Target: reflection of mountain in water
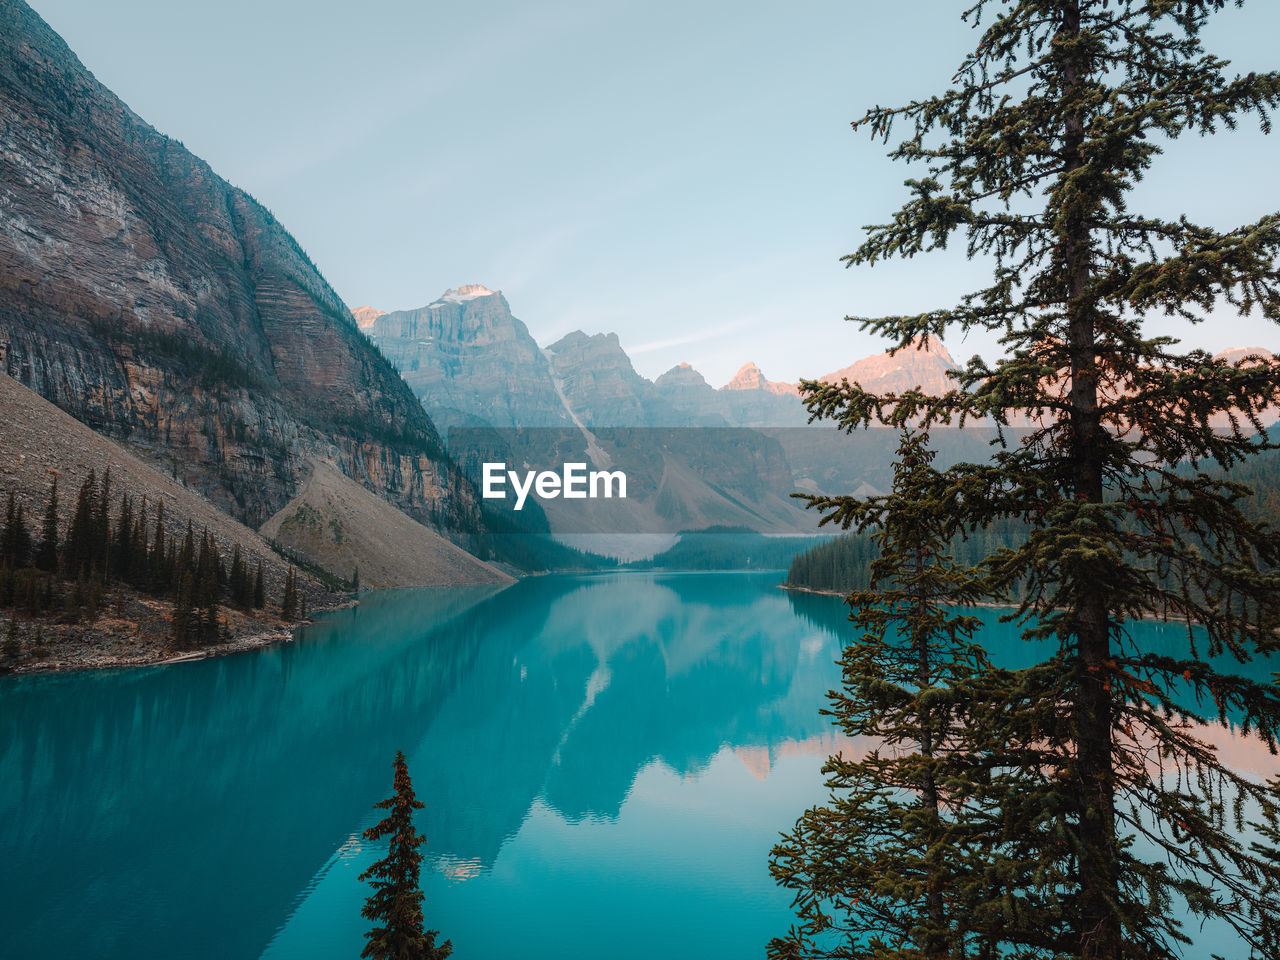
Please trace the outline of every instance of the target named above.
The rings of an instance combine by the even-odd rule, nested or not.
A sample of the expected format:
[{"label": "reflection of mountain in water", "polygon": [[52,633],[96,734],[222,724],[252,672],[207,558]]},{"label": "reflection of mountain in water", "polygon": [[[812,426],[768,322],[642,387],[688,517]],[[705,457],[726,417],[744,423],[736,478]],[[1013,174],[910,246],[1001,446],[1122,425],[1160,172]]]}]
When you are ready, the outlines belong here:
[{"label": "reflection of mountain in water", "polygon": [[527,581],[485,606],[509,611],[510,627],[488,626],[483,650],[474,668],[443,703],[420,750],[415,780],[422,795],[447,799],[424,810],[424,828],[436,853],[492,864],[504,840],[515,833],[533,801],[540,796],[571,820],[591,815],[615,816],[640,768],[658,758],[682,774],[694,774],[725,745],[766,748],[824,733],[828,728],[815,707],[832,680],[834,645],[815,651],[782,595],[760,589],[761,578],[734,576],[678,576],[655,578],[621,575],[581,582],[552,601],[536,635],[519,609],[526,592],[546,586]]},{"label": "reflection of mountain in water", "polygon": [[[753,775],[763,778],[785,754],[864,749],[866,745],[838,740],[818,710],[839,676],[834,661],[851,628],[838,600],[776,591],[777,575],[618,575],[588,578],[534,578],[509,587],[400,591],[367,596],[360,607],[329,615],[295,644],[254,654],[135,672],[11,678],[0,681],[0,912],[8,956],[93,956],[255,957],[332,857],[375,817],[371,806],[390,788],[390,757],[405,748],[419,795],[427,804],[419,823],[439,868],[460,877],[492,865],[532,811],[549,807],[568,820],[617,817],[639,771],[658,762],[685,776],[700,776],[728,747]],[[998,661],[1014,666],[1036,655],[992,609],[983,636]],[[1233,764],[1263,774],[1275,767],[1258,741],[1220,738]],[[1132,628],[1146,648],[1174,652],[1187,644],[1184,630],[1141,623]],[[1275,666],[1259,660],[1247,670],[1263,680]]]},{"label": "reflection of mountain in water", "polygon": [[[633,574],[594,579],[536,578],[496,593],[491,587],[370,594],[359,607],[329,615],[298,643],[260,653],[135,672],[13,678],[0,682],[0,848],[7,853],[0,894],[12,954],[59,956],[50,944],[94,944],[94,956],[255,956],[319,868],[372,817],[371,805],[389,788],[389,759],[397,748],[409,751],[431,855],[489,865],[540,796],[568,817],[615,816],[640,768],[657,758],[684,774],[697,773],[724,745],[747,748],[747,761],[766,769],[769,754],[828,731],[816,708],[832,680],[836,647],[803,625],[770,577],[727,575],[653,577]],[[217,923],[218,939],[204,948],[190,933]]]}]

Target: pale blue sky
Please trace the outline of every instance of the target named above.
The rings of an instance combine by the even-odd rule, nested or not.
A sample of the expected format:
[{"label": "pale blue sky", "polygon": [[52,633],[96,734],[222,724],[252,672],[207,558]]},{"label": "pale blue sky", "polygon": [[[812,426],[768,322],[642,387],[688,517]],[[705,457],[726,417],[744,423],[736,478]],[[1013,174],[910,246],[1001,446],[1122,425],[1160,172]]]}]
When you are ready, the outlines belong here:
[{"label": "pale blue sky", "polygon": [[[895,103],[945,86],[972,38],[957,16],[968,0],[800,0],[781,2],[626,0],[534,4],[497,0],[368,0],[359,4],[303,0],[111,0],[32,0],[85,64],[144,118],[209,161],[218,172],[265,203],[295,235],[348,304],[398,309],[424,305],[452,285],[477,282],[501,290],[543,345],[574,329],[617,332],[641,372],[650,377],[689,360],[718,386],[750,359],[775,381],[820,375],[882,348],[842,316],[943,306],[984,278],[982,269],[951,255],[847,272],[838,259],[859,243],[862,225],[887,217],[902,197],[901,181],[912,173],[847,126],[874,102]],[[1280,208],[1276,174],[1280,140],[1250,131],[1178,143],[1140,190],[1142,205],[1153,214],[1180,212],[1226,227]],[[1252,0],[1243,11],[1227,10],[1212,27],[1211,49],[1233,58],[1242,71],[1279,67],[1280,2]],[[1273,328],[1223,315],[1195,329],[1172,331],[1198,347],[1280,346]],[[956,358],[994,353],[991,340],[948,341]]]}]

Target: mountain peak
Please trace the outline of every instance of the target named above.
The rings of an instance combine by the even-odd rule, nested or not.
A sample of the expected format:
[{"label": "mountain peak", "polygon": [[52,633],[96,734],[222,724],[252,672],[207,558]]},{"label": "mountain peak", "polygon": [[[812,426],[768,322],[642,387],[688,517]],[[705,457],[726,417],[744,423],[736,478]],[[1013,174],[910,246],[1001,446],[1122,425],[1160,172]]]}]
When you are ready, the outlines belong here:
[{"label": "mountain peak", "polygon": [[435,303],[446,302],[461,303],[481,297],[493,295],[498,292],[489,289],[480,284],[465,284],[458,287],[449,289],[435,301]]},{"label": "mountain peak", "polygon": [[378,318],[386,315],[386,312],[367,305],[354,308],[350,312],[357,325],[361,330],[365,330],[374,324]]},{"label": "mountain peak", "polygon": [[797,388],[793,384],[778,382],[773,382],[766,379],[758,366],[750,361],[743,365],[731,380],[721,389],[734,391],[751,390],[761,390],[780,395],[793,394],[797,393]]},{"label": "mountain peak", "polygon": [[655,385],[661,389],[666,389],[692,386],[710,391],[710,386],[700,372],[686,362],[682,362],[661,375],[654,381]]},{"label": "mountain peak", "polygon": [[946,373],[958,367],[943,344],[935,338],[926,344],[919,340],[900,349],[891,356],[887,353],[866,357],[849,366],[819,378],[822,382],[835,384],[847,379],[872,392],[899,392],[921,386],[927,393],[941,394],[954,387],[954,382]]}]

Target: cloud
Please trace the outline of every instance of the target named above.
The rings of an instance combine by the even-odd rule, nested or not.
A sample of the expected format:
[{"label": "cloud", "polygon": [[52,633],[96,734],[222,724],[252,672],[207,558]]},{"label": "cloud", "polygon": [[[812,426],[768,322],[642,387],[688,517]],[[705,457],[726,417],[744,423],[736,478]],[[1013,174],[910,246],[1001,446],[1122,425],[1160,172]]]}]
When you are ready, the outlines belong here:
[{"label": "cloud", "polygon": [[739,329],[744,325],[739,322],[734,322],[720,325],[697,333],[689,334],[662,340],[653,341],[643,344],[626,348],[628,353],[632,355],[646,353],[705,341]]}]

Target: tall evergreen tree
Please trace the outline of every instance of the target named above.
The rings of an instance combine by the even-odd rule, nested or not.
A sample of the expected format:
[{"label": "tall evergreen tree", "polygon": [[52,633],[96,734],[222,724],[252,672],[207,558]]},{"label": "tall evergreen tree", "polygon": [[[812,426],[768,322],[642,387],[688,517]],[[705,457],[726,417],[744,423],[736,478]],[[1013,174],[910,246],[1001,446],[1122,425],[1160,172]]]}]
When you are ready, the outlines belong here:
[{"label": "tall evergreen tree", "polygon": [[93,572],[95,554],[93,520],[96,495],[96,474],[92,468],[80,487],[64,547],[64,568],[68,578],[88,576]]},{"label": "tall evergreen tree", "polygon": [[[805,383],[810,410],[853,429],[875,422],[936,424],[988,418],[1003,426],[1024,416],[1032,428],[985,463],[948,470],[952,494],[939,505],[953,521],[981,527],[1006,517],[1026,525],[1021,542],[990,557],[984,568],[990,589],[1023,598],[1017,614],[1029,638],[1053,641],[1054,655],[1026,672],[989,732],[1007,760],[991,779],[1011,834],[1006,862],[1032,866],[1002,900],[970,905],[958,923],[1003,913],[1002,932],[990,955],[1159,960],[1175,957],[1187,936],[1179,917],[1226,922],[1259,958],[1280,956],[1280,906],[1260,891],[1274,886],[1280,861],[1233,835],[1243,821],[1274,811],[1276,790],[1237,774],[1195,733],[1204,726],[1237,722],[1274,748],[1280,729],[1277,687],[1251,680],[1230,665],[1275,648],[1280,614],[1280,534],[1246,517],[1244,487],[1208,476],[1207,466],[1227,471],[1268,445],[1258,415],[1280,401],[1280,364],[1266,358],[1217,359],[1146,331],[1143,318],[1157,311],[1195,324],[1220,303],[1280,321],[1280,217],[1273,213],[1229,231],[1129,211],[1128,195],[1169,139],[1212,132],[1254,112],[1269,133],[1269,112],[1280,104],[1280,73],[1228,75],[1228,64],[1204,50],[1201,33],[1226,0],[974,0],[966,14],[981,34],[945,92],[896,108],[875,108],[855,125],[887,141],[896,126],[909,127],[891,156],[925,166],[892,222],[871,228],[849,265],[919,255],[963,235],[969,252],[994,262],[994,281],[952,308],[861,321],[903,350],[953,329],[999,332],[1007,354],[993,365],[974,357],[943,397],[912,390],[877,397],[852,384]],[[1124,623],[1154,613],[1190,623],[1183,648],[1161,653],[1136,647]],[[1017,908],[1026,889],[1056,900],[1057,912],[1030,922]],[[850,504],[820,501],[837,515]]]},{"label": "tall evergreen tree", "polygon": [[0,555],[13,571],[17,571],[27,567],[32,561],[33,542],[26,522],[25,507],[11,492],[6,509],[6,519],[3,538],[0,542]]},{"label": "tall evergreen tree", "polygon": [[295,569],[291,567],[286,575],[281,604],[281,618],[287,621],[291,621],[297,618],[297,611],[298,595]]},{"label": "tall evergreen tree", "polygon": [[199,636],[199,617],[196,611],[196,590],[193,573],[187,570],[181,572],[177,578],[174,604],[171,615],[171,631],[175,646],[181,649],[190,646],[196,642]]},{"label": "tall evergreen tree", "polygon": [[971,899],[982,886],[981,873],[970,868],[976,855],[999,847],[999,831],[980,802],[989,761],[983,704],[999,698],[1000,680],[973,637],[981,621],[948,609],[950,604],[971,604],[982,597],[978,580],[949,557],[947,518],[936,509],[945,484],[933,467],[927,433],[903,432],[891,493],[852,506],[843,522],[871,535],[880,553],[870,567],[869,586],[848,595],[852,621],[864,632],[842,651],[843,690],[831,693],[831,713],[845,734],[878,744],[861,759],[837,753],[822,768],[831,792],[830,804],[809,809],[772,852],[771,870],[779,883],[795,892],[799,925],[770,944],[771,957],[917,958],[934,960],[980,954],[984,932],[959,921],[947,907],[963,889]]},{"label": "tall evergreen tree", "polygon": [[183,573],[190,572],[194,580],[197,574],[196,557],[196,549],[192,522],[188,520],[185,534],[181,549],[177,552],[173,566],[173,582],[180,582]]},{"label": "tall evergreen tree", "polygon": [[111,547],[111,552],[114,574],[123,577],[127,577],[132,561],[132,550],[134,529],[134,516],[132,498],[126,494],[121,497],[121,503],[115,526],[115,531]]},{"label": "tall evergreen tree", "polygon": [[233,603],[242,609],[250,607],[251,602],[251,588],[247,583],[247,577],[239,543],[233,545],[233,553],[228,577],[230,595]]},{"label": "tall evergreen tree", "polygon": [[220,564],[215,544],[206,527],[202,533],[194,578],[194,603],[199,609],[197,635],[201,643],[217,642],[218,637],[218,603],[220,595],[219,572]]},{"label": "tall evergreen tree", "polygon": [[37,549],[34,562],[39,569],[51,573],[57,571],[59,562],[58,503],[58,474],[53,471],[49,496],[43,520],[40,543]]},{"label": "tall evergreen tree", "polygon": [[263,609],[265,606],[265,592],[263,562],[260,559],[257,564],[254,580],[252,606],[256,609]]},{"label": "tall evergreen tree", "polygon": [[150,558],[148,504],[147,499],[142,496],[136,516],[130,541],[130,562],[126,579],[140,589],[150,589]]},{"label": "tall evergreen tree", "polygon": [[153,541],[149,556],[149,573],[152,592],[163,593],[168,591],[171,579],[171,570],[169,565],[168,550],[164,524],[164,500],[158,500],[156,509]]},{"label": "tall evergreen tree", "polygon": [[113,573],[111,554],[112,550],[110,513],[111,503],[111,472],[109,466],[104,473],[94,506],[94,513],[92,521],[94,558],[95,567],[105,579]]},{"label": "tall evergreen tree", "polygon": [[389,838],[389,852],[358,877],[361,882],[368,881],[374,889],[361,910],[362,916],[378,924],[366,933],[367,942],[360,955],[368,960],[445,960],[453,950],[449,940],[438,946],[434,943],[439,931],[423,929],[423,895],[419,887],[421,854],[418,849],[425,841],[425,837],[417,833],[413,823],[413,813],[425,805],[415,797],[404,754],[397,750],[394,761],[394,792],[392,796],[377,803],[376,808],[390,811],[386,817],[363,833],[364,840],[375,841]]}]

